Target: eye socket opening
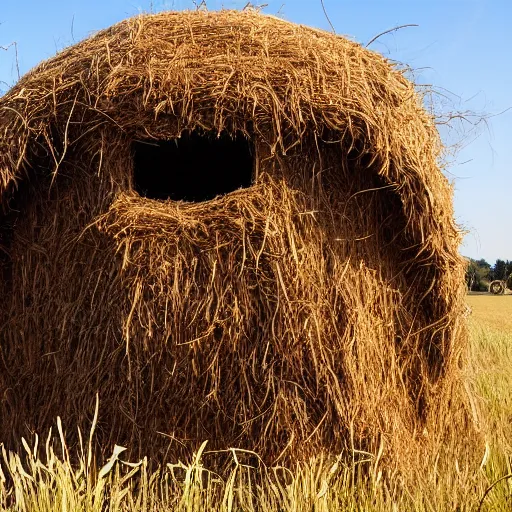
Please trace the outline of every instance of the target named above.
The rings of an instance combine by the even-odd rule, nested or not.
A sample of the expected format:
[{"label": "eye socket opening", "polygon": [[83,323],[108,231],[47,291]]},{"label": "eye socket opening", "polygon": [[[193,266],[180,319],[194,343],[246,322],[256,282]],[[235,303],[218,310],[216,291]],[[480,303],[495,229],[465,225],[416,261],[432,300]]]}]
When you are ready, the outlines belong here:
[{"label": "eye socket opening", "polygon": [[210,133],[184,132],[179,139],[168,140],[156,140],[137,141],[132,144],[132,150],[134,157],[134,190],[141,195],[150,199],[195,202],[203,202],[242,188],[248,188],[253,184],[254,174],[254,152],[252,142],[239,133],[233,136],[223,132],[220,136]]}]

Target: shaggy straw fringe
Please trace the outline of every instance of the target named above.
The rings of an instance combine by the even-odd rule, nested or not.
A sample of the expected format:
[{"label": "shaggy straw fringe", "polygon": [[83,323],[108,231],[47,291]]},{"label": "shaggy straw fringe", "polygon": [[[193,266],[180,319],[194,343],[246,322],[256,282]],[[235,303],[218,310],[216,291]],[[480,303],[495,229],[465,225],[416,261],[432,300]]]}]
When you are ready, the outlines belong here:
[{"label": "shaggy straw fringe", "polygon": [[[188,455],[207,438],[214,449],[237,447],[255,450],[268,462],[296,460],[324,450],[365,449],[376,453],[379,447],[391,466],[431,453],[472,428],[461,377],[465,346],[463,264],[457,250],[461,238],[453,221],[451,188],[438,167],[440,144],[432,119],[427,116],[412,85],[383,58],[343,38],[254,12],[174,12],[133,18],[100,33],[42,63],[0,99],[0,190],[4,212],[0,234],[4,278],[0,298],[0,439],[11,445],[29,430],[45,431],[59,414],[66,425],[88,426],[98,391],[101,403],[97,440],[108,452],[115,442],[156,458]],[[134,193],[132,141],[174,138],[187,131],[245,135],[256,149],[254,185],[201,204],[151,200]]]}]

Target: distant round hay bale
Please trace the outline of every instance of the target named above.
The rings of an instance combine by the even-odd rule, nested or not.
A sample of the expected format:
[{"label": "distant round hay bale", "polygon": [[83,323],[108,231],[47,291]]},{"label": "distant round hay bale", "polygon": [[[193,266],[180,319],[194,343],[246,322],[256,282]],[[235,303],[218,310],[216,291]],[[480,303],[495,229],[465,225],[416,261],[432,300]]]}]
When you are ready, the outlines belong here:
[{"label": "distant round hay bale", "polygon": [[505,281],[499,280],[493,280],[489,285],[489,292],[496,295],[503,294],[505,293],[506,285]]},{"label": "distant round hay bale", "polygon": [[[182,457],[209,439],[212,450],[234,447],[255,450],[268,462],[305,458],[320,451],[339,452],[346,449],[376,450],[381,443],[390,457],[399,458],[427,442],[423,431],[439,442],[470,422],[460,375],[466,339],[464,324],[464,264],[458,253],[460,235],[453,220],[451,187],[439,168],[440,141],[434,125],[413,86],[387,59],[341,37],[252,12],[171,12],[141,16],[117,24],[43,62],[0,99],[0,193],[3,209],[0,234],[2,281],[0,299],[0,440],[11,446],[29,432],[45,432],[59,414],[69,429],[88,429],[97,393],[101,404],[96,441],[107,450],[116,442],[129,447],[133,456]],[[237,170],[250,162],[249,182],[238,184]]]}]

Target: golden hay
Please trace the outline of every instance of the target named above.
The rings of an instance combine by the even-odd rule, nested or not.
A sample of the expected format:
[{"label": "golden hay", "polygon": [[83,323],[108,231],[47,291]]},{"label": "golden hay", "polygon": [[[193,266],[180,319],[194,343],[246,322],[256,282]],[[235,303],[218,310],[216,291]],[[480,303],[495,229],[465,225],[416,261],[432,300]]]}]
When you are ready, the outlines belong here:
[{"label": "golden hay", "polygon": [[[208,438],[212,449],[237,447],[255,450],[268,462],[300,459],[322,450],[334,452],[352,448],[376,451],[380,444],[391,461],[436,449],[460,428],[471,429],[460,373],[465,349],[463,262],[457,253],[460,237],[453,220],[451,187],[437,166],[440,148],[437,131],[410,82],[385,59],[344,38],[253,12],[170,12],[131,18],[66,50],[32,70],[0,100],[0,189],[3,212],[0,234],[3,279],[0,300],[0,440],[11,445],[31,431],[44,432],[59,414],[66,424],[88,429],[97,392],[101,403],[98,442],[108,450],[114,442],[155,458],[184,456]],[[254,149],[253,185],[201,203],[150,199],[135,192],[133,142],[140,140],[171,140],[189,132],[247,137]]]}]

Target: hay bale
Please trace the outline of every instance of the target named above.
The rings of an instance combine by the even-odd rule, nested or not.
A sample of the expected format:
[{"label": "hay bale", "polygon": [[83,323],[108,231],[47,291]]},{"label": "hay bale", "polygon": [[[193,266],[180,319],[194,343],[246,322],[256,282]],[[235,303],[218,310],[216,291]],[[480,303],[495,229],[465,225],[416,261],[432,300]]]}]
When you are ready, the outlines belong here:
[{"label": "hay bale", "polygon": [[[0,301],[0,440],[11,446],[28,432],[44,432],[60,414],[65,424],[88,430],[97,392],[100,398],[99,444],[109,450],[114,442],[157,458],[188,454],[207,438],[211,448],[239,447],[255,450],[268,462],[305,457],[320,450],[373,449],[382,441],[394,456],[417,446],[417,433],[427,430],[440,440],[468,420],[459,372],[467,336],[462,322],[465,268],[457,250],[461,238],[453,219],[451,188],[438,166],[440,144],[437,131],[410,82],[384,58],[344,38],[253,12],[168,12],[128,19],[66,50],[32,70],[0,100],[0,167],[2,282]],[[139,194],[135,176],[137,141],[184,141],[187,137],[249,140],[253,168],[250,186],[201,202],[155,199]],[[216,164],[210,171],[221,179],[225,170]],[[171,174],[175,156],[166,165]]]}]

